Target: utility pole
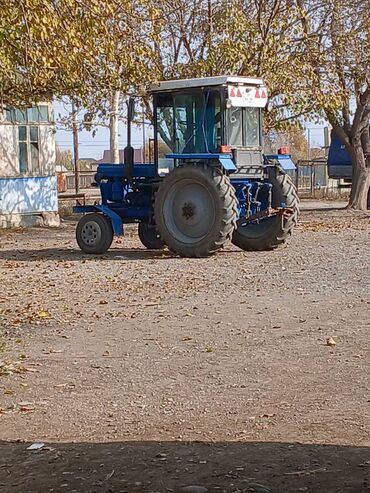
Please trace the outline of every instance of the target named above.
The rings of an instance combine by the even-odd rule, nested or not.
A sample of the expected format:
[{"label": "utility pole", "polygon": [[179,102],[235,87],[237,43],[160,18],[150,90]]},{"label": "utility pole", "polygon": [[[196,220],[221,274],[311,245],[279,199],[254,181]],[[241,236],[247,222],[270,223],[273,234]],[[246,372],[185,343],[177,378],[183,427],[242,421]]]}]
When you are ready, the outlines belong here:
[{"label": "utility pole", "polygon": [[77,110],[74,102],[72,100],[72,121],[73,143],[73,155],[74,161],[75,183],[75,193],[78,194],[80,189],[79,185],[80,179],[79,158],[78,139],[78,135],[77,114]]},{"label": "utility pole", "polygon": [[330,142],[329,128],[328,127],[324,127],[324,142],[325,156],[327,157],[329,152]]},{"label": "utility pole", "polygon": [[310,140],[311,135],[310,128],[307,129],[308,133],[308,147],[307,158],[309,161],[311,156],[310,149],[310,142],[311,138]]}]

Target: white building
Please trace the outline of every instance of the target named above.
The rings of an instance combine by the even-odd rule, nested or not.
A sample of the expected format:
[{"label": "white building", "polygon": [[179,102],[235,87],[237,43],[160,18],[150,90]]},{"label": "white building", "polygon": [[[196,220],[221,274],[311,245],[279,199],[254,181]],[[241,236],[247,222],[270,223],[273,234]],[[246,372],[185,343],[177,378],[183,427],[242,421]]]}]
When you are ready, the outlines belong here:
[{"label": "white building", "polygon": [[55,131],[52,118],[52,103],[45,103],[25,109],[8,108],[0,109],[0,227],[18,227],[37,225],[59,226],[57,187],[57,182],[55,172]]}]

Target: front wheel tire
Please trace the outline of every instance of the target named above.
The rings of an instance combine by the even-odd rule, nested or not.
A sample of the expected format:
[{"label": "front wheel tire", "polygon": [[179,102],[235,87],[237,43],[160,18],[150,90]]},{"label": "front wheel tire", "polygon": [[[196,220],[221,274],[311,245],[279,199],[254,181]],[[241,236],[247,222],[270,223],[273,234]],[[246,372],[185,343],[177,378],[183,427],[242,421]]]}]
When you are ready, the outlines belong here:
[{"label": "front wheel tire", "polygon": [[90,213],[83,216],[77,224],[76,233],[76,239],[79,246],[82,251],[88,254],[103,254],[108,250],[112,243],[114,235],[112,225],[109,218],[100,213]]}]

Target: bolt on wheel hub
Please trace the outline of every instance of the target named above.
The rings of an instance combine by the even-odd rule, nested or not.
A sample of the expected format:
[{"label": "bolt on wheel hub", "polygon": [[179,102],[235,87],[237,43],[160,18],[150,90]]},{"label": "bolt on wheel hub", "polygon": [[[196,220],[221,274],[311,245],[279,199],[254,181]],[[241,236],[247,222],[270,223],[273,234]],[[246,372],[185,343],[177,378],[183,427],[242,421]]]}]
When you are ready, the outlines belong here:
[{"label": "bolt on wheel hub", "polygon": [[100,226],[96,223],[92,221],[90,221],[85,224],[82,230],[81,235],[82,238],[84,242],[88,245],[94,245],[101,240],[101,231]]}]

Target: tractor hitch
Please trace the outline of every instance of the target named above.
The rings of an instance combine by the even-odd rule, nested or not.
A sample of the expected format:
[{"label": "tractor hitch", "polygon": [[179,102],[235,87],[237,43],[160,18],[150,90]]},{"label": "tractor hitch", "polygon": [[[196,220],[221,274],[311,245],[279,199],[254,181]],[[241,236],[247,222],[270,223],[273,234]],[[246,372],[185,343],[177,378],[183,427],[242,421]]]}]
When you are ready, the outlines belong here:
[{"label": "tractor hitch", "polygon": [[244,218],[243,223],[244,224],[246,224],[255,221],[259,221],[259,220],[278,215],[287,216],[292,215],[294,214],[294,210],[293,208],[285,207],[279,207],[277,208],[268,208],[264,210],[251,215],[248,217]]}]

